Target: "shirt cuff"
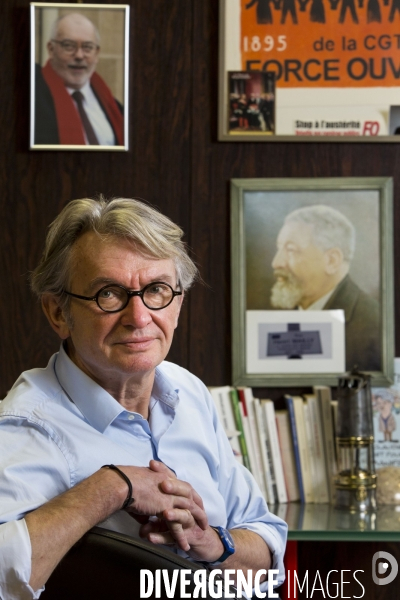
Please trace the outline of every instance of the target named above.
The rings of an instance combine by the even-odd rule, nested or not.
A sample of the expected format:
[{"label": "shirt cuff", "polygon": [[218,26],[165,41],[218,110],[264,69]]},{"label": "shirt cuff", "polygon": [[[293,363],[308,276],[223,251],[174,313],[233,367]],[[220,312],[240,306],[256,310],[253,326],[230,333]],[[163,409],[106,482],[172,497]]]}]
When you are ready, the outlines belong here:
[{"label": "shirt cuff", "polygon": [[[259,523],[246,523],[240,526],[234,527],[231,529],[246,529],[252,531],[260,536],[265,542],[269,548],[271,553],[271,564],[270,569],[278,570],[279,574],[274,574],[274,578],[277,582],[275,586],[276,587],[280,586],[285,580],[285,569],[283,561],[286,545],[286,524],[282,522],[284,527],[282,527],[282,535],[277,530],[279,524],[266,525],[268,524],[257,522]],[[267,586],[267,582],[260,584],[261,591],[266,591]]]},{"label": "shirt cuff", "polygon": [[29,584],[31,573],[31,544],[28,529],[25,520],[23,519],[18,521],[12,521],[0,525],[0,597],[9,600],[35,600],[39,598],[44,588],[44,587],[35,592]]}]

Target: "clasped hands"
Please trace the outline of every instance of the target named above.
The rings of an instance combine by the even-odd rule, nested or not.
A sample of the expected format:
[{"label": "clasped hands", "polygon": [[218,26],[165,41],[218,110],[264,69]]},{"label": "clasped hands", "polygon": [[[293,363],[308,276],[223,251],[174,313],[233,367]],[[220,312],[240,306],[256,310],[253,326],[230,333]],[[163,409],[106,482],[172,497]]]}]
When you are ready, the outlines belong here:
[{"label": "clasped hands", "polygon": [[[159,510],[151,513],[145,505],[140,506],[140,499],[136,500],[136,494],[134,490],[135,503],[126,510],[142,525],[139,532],[140,536],[155,544],[172,545],[188,553],[191,558],[201,561],[213,562],[219,558],[223,552],[223,545],[218,535],[213,528],[209,526],[208,520],[201,497],[189,483],[177,479],[173,472],[161,462],[151,460],[148,468],[153,474],[157,474],[157,485],[160,496]],[[153,491],[153,499],[159,495]],[[149,517],[149,513],[155,515]],[[135,482],[133,482],[135,491]]]}]

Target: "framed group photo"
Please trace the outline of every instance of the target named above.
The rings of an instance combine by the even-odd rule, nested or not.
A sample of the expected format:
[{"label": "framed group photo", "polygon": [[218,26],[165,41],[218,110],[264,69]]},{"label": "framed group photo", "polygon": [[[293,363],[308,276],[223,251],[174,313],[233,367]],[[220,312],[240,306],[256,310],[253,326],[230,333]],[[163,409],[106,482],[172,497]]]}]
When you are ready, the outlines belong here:
[{"label": "framed group photo", "polygon": [[35,2],[31,4],[30,119],[30,150],[128,150],[129,80],[129,5],[53,3]]},{"label": "framed group photo", "polygon": [[394,334],[393,280],[392,179],[381,177],[352,178],[231,179],[232,343],[233,385],[246,385],[259,387],[320,384],[335,385],[340,374],[354,369],[371,374],[373,386],[388,385],[393,380]]},{"label": "framed group photo", "polygon": [[[398,0],[298,0],[220,0],[218,139],[222,141],[332,141],[343,142],[400,141],[400,97],[398,92],[400,73],[400,46],[398,38],[398,28],[400,17],[400,4]],[[238,88],[232,80],[240,76],[247,79],[246,85]],[[271,78],[267,90],[260,76],[267,72]],[[272,105],[274,121],[272,129],[271,110]]]}]

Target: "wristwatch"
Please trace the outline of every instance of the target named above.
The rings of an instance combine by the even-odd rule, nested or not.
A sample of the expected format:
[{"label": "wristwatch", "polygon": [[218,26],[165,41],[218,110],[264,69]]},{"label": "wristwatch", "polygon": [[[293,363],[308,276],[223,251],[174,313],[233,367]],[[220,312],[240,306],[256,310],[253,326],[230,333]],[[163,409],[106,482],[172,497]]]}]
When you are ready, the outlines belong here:
[{"label": "wristwatch", "polygon": [[219,536],[224,548],[224,552],[218,560],[208,563],[209,565],[214,566],[218,565],[226,560],[227,558],[235,553],[235,544],[233,539],[229,531],[223,527],[217,526],[218,527],[210,526],[215,530]]}]

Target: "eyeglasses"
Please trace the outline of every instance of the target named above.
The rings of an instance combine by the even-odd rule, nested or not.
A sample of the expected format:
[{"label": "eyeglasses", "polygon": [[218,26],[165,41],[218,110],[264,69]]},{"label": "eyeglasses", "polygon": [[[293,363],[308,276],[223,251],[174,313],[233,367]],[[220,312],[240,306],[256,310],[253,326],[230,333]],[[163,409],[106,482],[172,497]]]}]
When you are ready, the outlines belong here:
[{"label": "eyeglasses", "polygon": [[109,284],[103,287],[92,297],[88,297],[72,293],[66,290],[62,291],[68,295],[80,299],[90,301],[95,301],[101,310],[108,313],[113,313],[121,311],[127,306],[131,297],[135,296],[139,296],[146,307],[151,310],[160,310],[170,305],[175,296],[182,295],[182,291],[175,291],[169,284],[162,282],[154,282],[145,286],[142,290],[136,291],[127,290],[124,286],[116,284]]},{"label": "eyeglasses", "polygon": [[76,53],[79,47],[85,55],[90,55],[94,53],[94,51],[99,49],[99,46],[91,42],[84,42],[80,44],[72,40],[67,40],[69,39],[59,41],[52,39],[52,42],[60,45],[63,51],[67,54],[72,55]]}]

